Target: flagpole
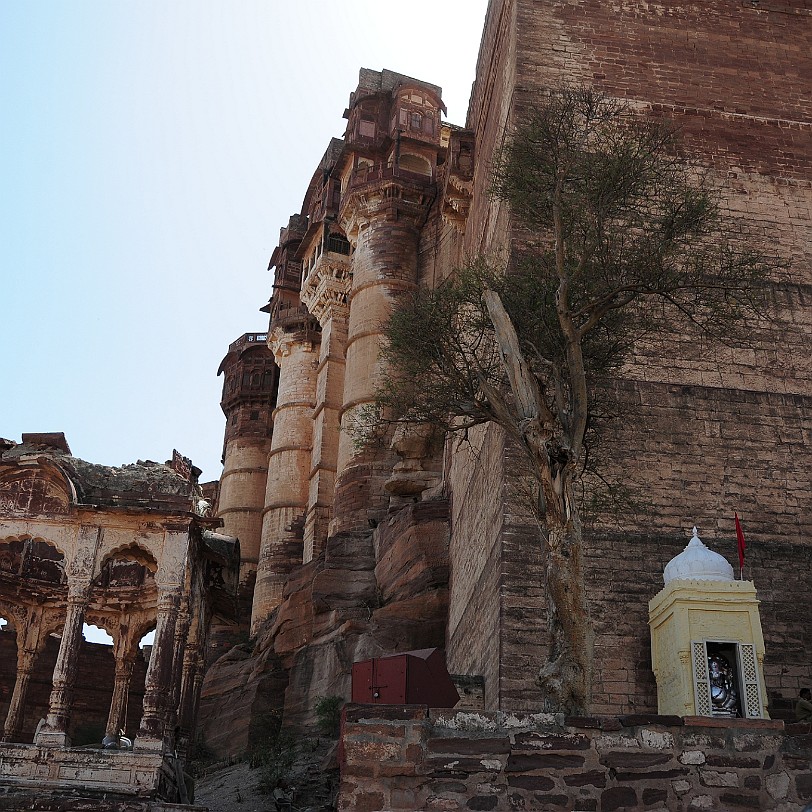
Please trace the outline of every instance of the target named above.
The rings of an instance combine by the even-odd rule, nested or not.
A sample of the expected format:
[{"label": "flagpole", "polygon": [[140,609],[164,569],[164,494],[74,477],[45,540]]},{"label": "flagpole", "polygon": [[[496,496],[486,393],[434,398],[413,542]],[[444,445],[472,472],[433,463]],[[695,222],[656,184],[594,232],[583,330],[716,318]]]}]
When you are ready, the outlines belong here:
[{"label": "flagpole", "polygon": [[737,549],[740,566],[740,581],[743,581],[743,569],[745,554],[745,549],[746,543],[737,512],[734,512],[734,521],[737,539]]}]

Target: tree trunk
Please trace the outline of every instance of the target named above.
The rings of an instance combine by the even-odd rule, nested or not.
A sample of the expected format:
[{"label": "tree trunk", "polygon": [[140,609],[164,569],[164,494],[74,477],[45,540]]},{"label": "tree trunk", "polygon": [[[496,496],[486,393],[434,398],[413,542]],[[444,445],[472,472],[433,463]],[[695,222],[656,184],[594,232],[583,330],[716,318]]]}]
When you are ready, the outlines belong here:
[{"label": "tree trunk", "polygon": [[[572,493],[572,481],[583,432],[580,412],[574,416],[580,435],[563,443],[552,435],[554,418],[538,388],[538,383],[522,351],[515,328],[498,295],[493,290],[485,290],[484,298],[495,332],[500,354],[518,411],[516,424],[503,426],[521,441],[531,460],[541,491],[540,509],[538,518],[546,563],[546,581],[548,600],[548,628],[550,647],[548,659],[539,672],[538,681],[545,693],[547,709],[575,714],[588,712],[590,707],[592,675],[593,635],[585,592],[583,564],[583,535],[579,512]],[[586,414],[585,392],[577,407]]]},{"label": "tree trunk", "polygon": [[582,714],[590,711],[592,679],[593,635],[585,592],[582,529],[577,508],[573,508],[568,522],[562,523],[542,522],[541,533],[546,562],[546,580],[548,600],[547,620],[550,645],[548,660],[539,671],[538,681],[546,696],[548,709],[573,714]]}]

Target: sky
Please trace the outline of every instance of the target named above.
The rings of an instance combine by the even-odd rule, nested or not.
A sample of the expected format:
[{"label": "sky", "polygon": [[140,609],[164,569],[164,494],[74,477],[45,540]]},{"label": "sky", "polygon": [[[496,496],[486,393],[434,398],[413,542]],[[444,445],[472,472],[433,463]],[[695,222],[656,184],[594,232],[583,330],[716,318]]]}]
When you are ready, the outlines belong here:
[{"label": "sky", "polygon": [[271,296],[272,275],[266,268],[282,227],[300,208],[307,184],[331,137],[343,136],[343,113],[362,67],[394,70],[441,86],[451,123],[464,124],[488,0],[263,0],[76,0],[72,2],[4,0],[0,5],[0,274],[2,374],[0,381],[0,436],[19,442],[23,432],[64,431],[74,456],[110,466],[146,459],[166,461],[175,447],[203,470],[201,481],[219,478],[224,427],[217,370],[230,342],[244,333],[267,330],[267,314],[258,312]]}]

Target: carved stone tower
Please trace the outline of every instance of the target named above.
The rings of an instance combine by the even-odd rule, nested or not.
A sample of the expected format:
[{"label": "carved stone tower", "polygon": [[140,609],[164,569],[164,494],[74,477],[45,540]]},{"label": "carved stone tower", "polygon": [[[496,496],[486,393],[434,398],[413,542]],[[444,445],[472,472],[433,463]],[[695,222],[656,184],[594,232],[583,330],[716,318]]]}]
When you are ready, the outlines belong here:
[{"label": "carved stone tower", "polygon": [[240,599],[251,602],[259,553],[268,459],[273,425],[272,414],[278,383],[278,370],[267,344],[267,333],[246,333],[232,343],[217,372],[224,375],[221,406],[226,417],[226,427],[223,454],[223,469],[218,498],[218,515],[224,520],[224,532],[239,539],[241,547]]},{"label": "carved stone tower", "polygon": [[384,486],[396,459],[392,451],[355,447],[352,428],[365,407],[372,404],[381,370],[379,357],[382,341],[382,327],[398,297],[417,289],[419,236],[430,206],[436,196],[437,153],[440,147],[440,111],[444,109],[438,87],[390,72],[361,71],[358,89],[350,97],[345,151],[342,157],[340,223],[354,248],[344,387],[332,532],[366,529],[384,516],[390,501]]},{"label": "carved stone tower", "polygon": [[291,569],[302,562],[304,521],[308,500],[308,482],[312,446],[314,398],[320,337],[317,322],[299,301],[302,265],[295,257],[305,230],[306,218],[297,215],[291,218],[288,227],[281,231],[280,244],[272,256],[269,267],[276,267],[274,294],[266,310],[270,312],[269,346],[280,369],[280,378],[273,418],[274,430],[270,448],[260,551],[252,615],[252,631],[280,601],[284,582]]},{"label": "carved stone tower", "polygon": [[354,426],[365,408],[373,404],[380,375],[382,328],[398,298],[418,288],[421,236],[430,210],[441,194],[442,172],[437,172],[448,151],[448,127],[441,127],[442,103],[438,87],[388,71],[361,70],[357,91],[351,93],[345,139],[332,139],[308,186],[301,210],[282,231],[269,266],[276,269],[273,297],[264,310],[271,315],[268,342],[280,371],[268,460],[260,549],[252,614],[252,631],[281,602],[283,585],[293,568],[317,557],[324,549],[330,535],[345,531],[367,531],[386,515],[392,499],[415,499],[432,478],[420,465],[429,438],[386,437],[381,444],[359,447]]}]

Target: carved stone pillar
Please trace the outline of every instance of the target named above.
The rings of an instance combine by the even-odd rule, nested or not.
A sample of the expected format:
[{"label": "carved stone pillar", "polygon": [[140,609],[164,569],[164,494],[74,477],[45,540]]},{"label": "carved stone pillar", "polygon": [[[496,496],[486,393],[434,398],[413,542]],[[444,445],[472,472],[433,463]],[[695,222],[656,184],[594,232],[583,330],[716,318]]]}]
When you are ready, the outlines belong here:
[{"label": "carved stone pillar", "polygon": [[251,630],[255,633],[259,625],[281,601],[283,585],[289,572],[302,563],[304,521],[308,503],[308,485],[312,446],[313,419],[318,361],[318,332],[311,316],[302,307],[303,315],[292,314],[297,321],[282,321],[271,330],[269,341],[280,369],[280,374],[271,450],[269,460],[261,545],[252,612]]},{"label": "carved stone pillar", "polygon": [[317,375],[316,396],[313,423],[313,443],[307,512],[304,530],[303,562],[307,562],[320,553],[326,543],[334,495],[339,441],[339,419],[343,396],[348,313],[347,298],[351,281],[350,257],[324,250],[303,284],[301,297],[310,312],[318,319],[322,331]]},{"label": "carved stone pillar", "polygon": [[393,178],[349,195],[341,210],[342,223],[348,236],[355,244],[346,354],[346,363],[336,481],[334,518],[330,528],[331,532],[366,529],[384,516],[389,508],[389,497],[383,488],[395,461],[395,454],[387,448],[373,447],[358,448],[354,429],[365,408],[374,402],[376,389],[381,373],[380,352],[383,340],[382,329],[398,297],[413,292],[417,287],[419,233],[429,202],[426,186]]},{"label": "carved stone pillar", "polygon": [[84,614],[90,594],[97,553],[103,537],[103,528],[91,525],[82,525],[79,530],[76,553],[68,568],[68,589],[66,613],[58,655],[53,674],[52,689],[46,721],[36,738],[37,745],[64,747],[71,746],[67,732],[70,716],[73,691],[81,645]]},{"label": "carved stone pillar", "polygon": [[182,672],[191,619],[188,599],[184,599],[177,620],[171,676],[171,686],[167,710],[167,728],[174,730],[178,722],[180,707]]},{"label": "carved stone pillar", "polygon": [[189,741],[193,739],[197,707],[196,679],[199,672],[201,677],[201,684],[204,668],[204,646],[200,637],[200,624],[193,621],[187,644],[184,651],[178,708],[178,719],[177,723],[180,729],[180,742],[176,742],[176,747],[180,752],[185,752]]},{"label": "carved stone pillar", "polygon": [[57,659],[53,674],[52,690],[45,724],[36,738],[36,743],[42,746],[70,747],[70,741],[67,732],[71,712],[73,692],[81,645],[85,609],[88,601],[90,589],[90,581],[85,582],[75,582],[69,585],[66,615]]},{"label": "carved stone pillar", "polygon": [[143,702],[143,712],[136,743],[137,749],[162,750],[165,733],[167,708],[172,689],[172,668],[174,657],[174,645],[180,598],[180,588],[174,588],[159,592],[157,620],[154,641],[145,678],[145,690]]},{"label": "carved stone pillar", "polygon": [[126,711],[129,688],[134,665],[134,657],[131,653],[128,657],[116,657],[114,686],[110,709],[106,726],[106,733],[109,737],[118,735],[119,731],[126,728]]},{"label": "carved stone pillar", "polygon": [[40,624],[42,613],[40,607],[34,607],[27,614],[24,626],[17,631],[17,660],[16,679],[4,726],[2,741],[7,742],[19,741],[23,721],[25,706],[30,679],[35,663],[37,655],[43,646],[40,637]]},{"label": "carved stone pillar", "polygon": [[119,731],[126,728],[127,720],[127,703],[131,678],[138,647],[137,633],[130,622],[129,618],[125,616],[119,626],[119,630],[115,643],[113,652],[115,660],[115,673],[113,691],[108,719],[106,725],[106,734],[112,736],[118,735]]},{"label": "carved stone pillar", "polygon": [[35,657],[33,652],[19,651],[18,656],[16,678],[14,689],[5,722],[2,742],[13,742],[18,740],[22,725],[24,709],[31,674],[33,670]]}]

